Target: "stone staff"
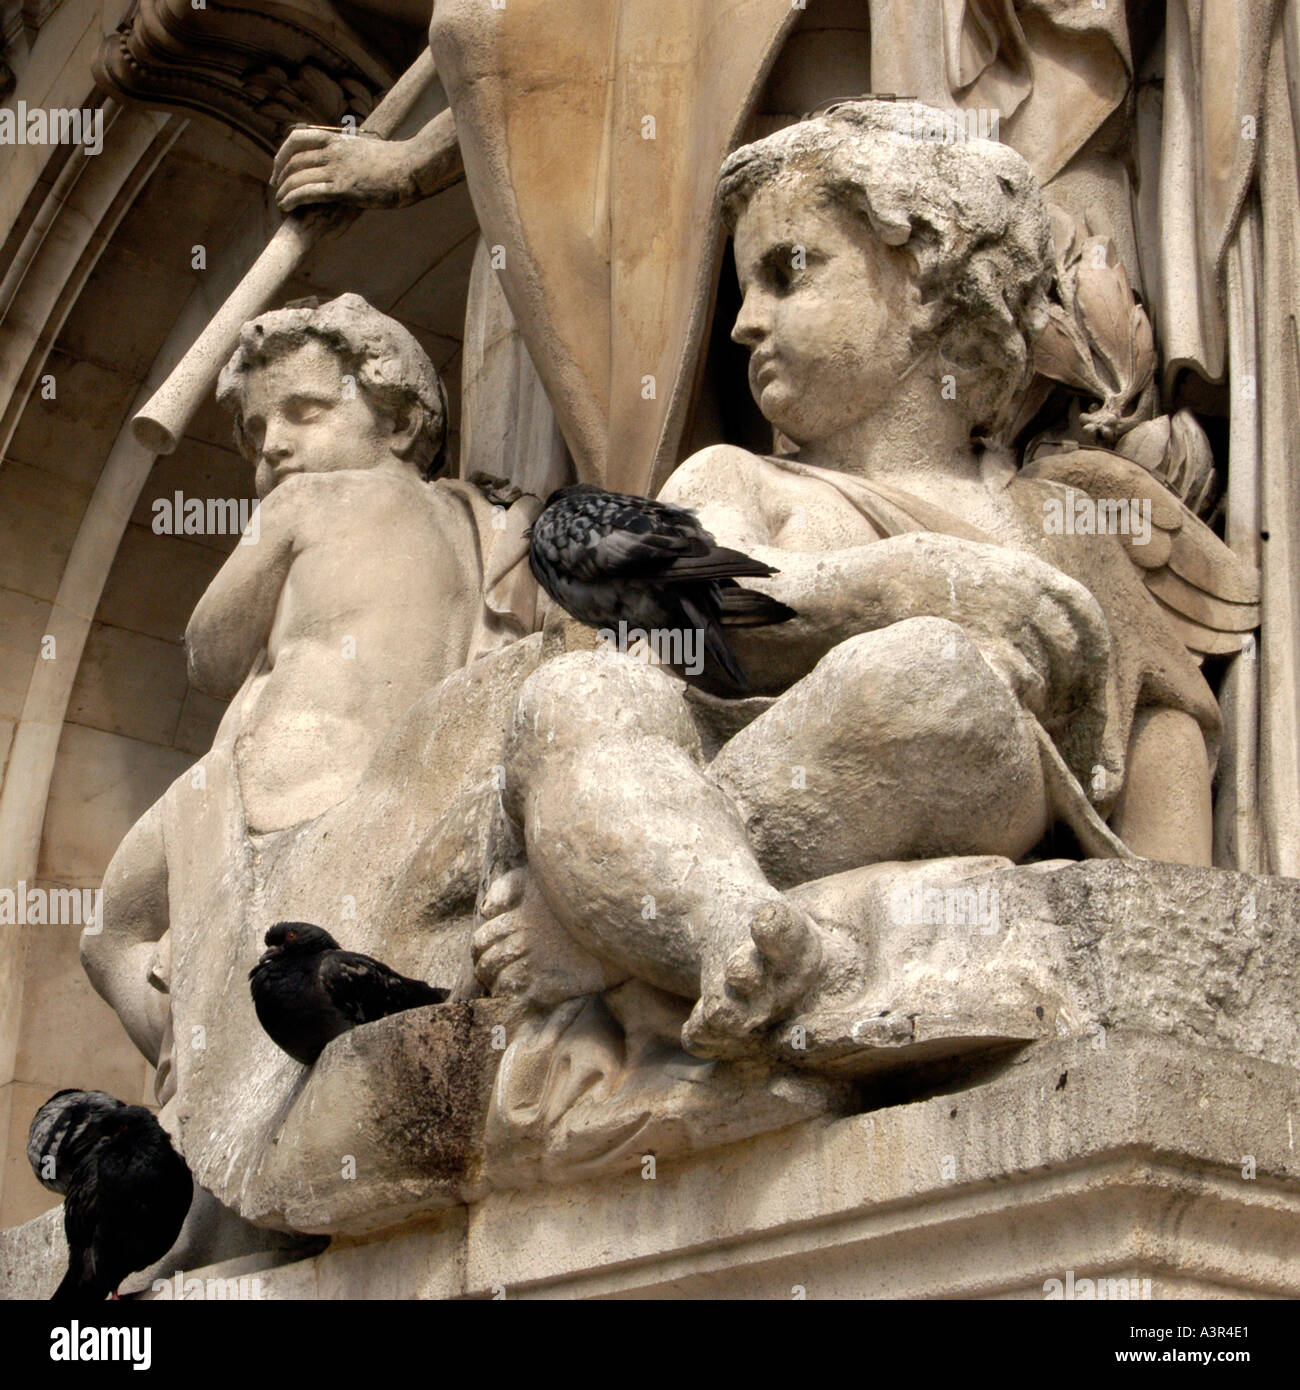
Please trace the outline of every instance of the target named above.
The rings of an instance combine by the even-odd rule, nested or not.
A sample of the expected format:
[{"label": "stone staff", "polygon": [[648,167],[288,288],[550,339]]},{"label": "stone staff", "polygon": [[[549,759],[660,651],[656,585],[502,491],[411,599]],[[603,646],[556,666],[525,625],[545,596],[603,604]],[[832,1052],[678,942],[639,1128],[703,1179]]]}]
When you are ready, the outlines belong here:
[{"label": "stone staff", "polygon": [[[132,420],[135,439],[158,455],[175,451],[186,424],[209,390],[236,345],[241,325],[267,308],[303,258],[327,233],[347,227],[359,212],[358,208],[334,204],[290,212],[245,275],[156,392]],[[390,138],[423,97],[437,75],[430,52],[425,48],[364,121],[357,132]]]}]

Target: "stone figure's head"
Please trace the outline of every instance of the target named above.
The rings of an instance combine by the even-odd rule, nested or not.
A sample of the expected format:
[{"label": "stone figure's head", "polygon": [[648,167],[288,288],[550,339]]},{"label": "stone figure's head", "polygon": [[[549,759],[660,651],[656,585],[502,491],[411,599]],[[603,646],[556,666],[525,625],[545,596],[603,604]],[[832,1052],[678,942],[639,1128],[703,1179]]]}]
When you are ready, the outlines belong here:
[{"label": "stone figure's head", "polygon": [[350,292],[317,306],[298,305],[265,313],[243,325],[237,350],[219,375],[217,399],[234,411],[236,440],[242,453],[255,465],[257,494],[263,497],[290,473],[372,468],[395,456],[430,480],[445,467],[447,400],[440,376],[409,330]]},{"label": "stone figure's head", "polygon": [[951,401],[975,435],[996,433],[1030,374],[1032,341],[1046,322],[1051,260],[1049,223],[1035,178],[1025,161],[1008,147],[985,140],[951,138],[965,133],[949,113],[890,101],[846,102],[732,153],[720,173],[719,197],[733,238],[744,301],[732,337],[750,350],[749,381],[764,416],[798,445],[828,438],[876,414],[915,370],[932,376],[935,400]]}]

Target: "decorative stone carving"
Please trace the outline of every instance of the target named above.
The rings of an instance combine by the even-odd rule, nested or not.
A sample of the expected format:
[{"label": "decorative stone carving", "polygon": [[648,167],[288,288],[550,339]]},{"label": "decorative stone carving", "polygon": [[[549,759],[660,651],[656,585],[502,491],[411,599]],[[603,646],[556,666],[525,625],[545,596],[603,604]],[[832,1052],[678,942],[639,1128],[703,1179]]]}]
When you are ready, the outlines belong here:
[{"label": "decorative stone carving", "polygon": [[1078,224],[1061,209],[1053,209],[1052,223],[1056,269],[1048,322],[1035,344],[1035,367],[1043,374],[1086,393],[1097,404],[1082,415],[1081,421],[1086,437],[1107,446],[1151,415],[1152,386],[1156,362],[1153,333],[1145,311],[1135,301],[1123,266],[1109,238],[1080,236]]},{"label": "decorative stone carving", "polygon": [[[411,334],[352,294],[323,305],[276,310],[247,325],[220,386],[236,413],[238,440],[256,469],[261,507],[196,609],[187,633],[192,675],[199,687],[231,700],[211,751],[136,824],[108,867],[102,932],[83,938],[86,968],[146,1056],[158,1062],[158,1098],[197,1179],[230,1205],[250,1204],[301,1080],[301,1071],[257,1027],[245,978],[270,921],[306,913],[407,972],[456,980],[466,933],[454,924],[472,908],[508,699],[527,669],[535,597],[522,537],[536,504],[495,505],[476,485],[432,478],[441,466],[446,406],[438,376]],[[414,865],[420,887],[394,912]]]},{"label": "decorative stone carving", "polygon": [[[1212,786],[1223,718],[1201,663],[1249,644],[1259,623],[1259,574],[1202,520],[1216,489],[1209,441],[1186,408],[1159,416],[1157,339],[1142,303],[1126,199],[1110,196],[1101,233],[1075,220],[1088,194],[1122,187],[1121,162],[1102,135],[1124,99],[1132,63],[1124,6],[873,3],[869,64],[943,100],[1004,102],[1008,144],[928,138],[953,112],[853,100],[768,136],[735,149],[756,85],[797,19],[769,5],[732,66],[664,116],[664,149],[726,155],[717,205],[706,212],[700,164],[647,238],[638,220],[679,171],[609,154],[610,126],[681,79],[607,73],[606,62],[680,19],[695,77],[717,38],[693,8],[601,6],[610,44],[564,36],[531,50],[545,6],[515,7],[504,20],[471,0],[440,0],[432,31],[457,123],[386,157],[402,180],[356,201],[399,202],[458,144],[483,226],[470,323],[477,335],[467,459],[509,461],[489,487],[422,480],[445,409],[427,362],[356,296],[250,323],[223,385],[258,468],[263,551],[232,556],[190,623],[193,669],[201,685],[234,698],[198,789],[180,780],[132,832],[109,870],[103,940],[86,940],[87,967],[159,1070],[160,1095],[200,1183],[252,1221],[295,1230],[367,1232],[505,1188],[617,1172],[855,1108],[866,1084],[972,1083],[1030,1044],[1147,1031],[1286,1063],[1296,1042],[1282,987],[1296,950],[1294,884],[1212,869]],[[581,475],[648,488],[681,438],[707,312],[715,229],[731,229],[743,303],[732,331],[774,450],[711,445],[676,466],[660,495],[694,509],[717,538],[775,567],[764,587],[799,616],[735,639],[759,694],[730,702],[699,693],[665,669],[610,655],[553,609],[542,632],[519,561],[539,492],[567,471],[557,420]],[[313,917],[404,971],[459,984],[455,1003],[356,1029],[304,1074],[256,1031],[242,979],[270,920]],[[1033,371],[1085,397],[1074,437],[1010,452],[1034,412]],[[537,115],[561,113],[578,175],[565,182],[537,152]],[[301,193],[336,141],[318,132],[291,144],[280,174]],[[647,343],[651,403],[615,389]],[[341,1152],[360,1161],[361,1181],[338,1172]],[[663,287],[665,258],[680,257],[680,280]],[[507,381],[506,404],[472,400]],[[599,90],[601,116],[574,95]]]},{"label": "decorative stone carving", "polygon": [[105,43],[94,71],[97,83],[117,98],[171,111],[199,111],[235,128],[268,153],[274,152],[289,125],[297,122],[338,125],[348,116],[359,125],[397,73],[340,15],[337,9],[318,0],[213,0],[198,9],[187,0],[141,0],[134,12]]},{"label": "decorative stone carving", "polygon": [[[888,103],[845,104],[731,155],[721,177],[745,300],[732,336],[750,351],[750,382],[761,410],[792,450],[766,459],[723,445],[687,459],[660,495],[693,508],[716,537],[780,571],[761,586],[799,613],[789,624],[736,633],[737,649],[765,695],[745,701],[714,702],[660,669],[576,649],[546,663],[523,684],[507,749],[504,803],[514,833],[474,939],[480,979],[543,1012],[557,1003],[551,962],[565,960],[574,992],[632,977],[693,1006],[680,1035],[689,1053],[862,1073],[893,1064],[921,1036],[927,1058],[1033,1038],[1037,996],[1008,1011],[1012,985],[1044,952],[1007,941],[1007,978],[974,975],[969,997],[948,943],[910,944],[883,905],[913,891],[960,901],[968,856],[1040,857],[1054,827],[1067,828],[1078,853],[1208,863],[1217,708],[1188,650],[1219,650],[1256,619],[1254,581],[1219,541],[1145,472],[1112,454],[1077,449],[1020,473],[1000,451],[972,446],[972,431],[994,433],[1029,377],[1032,342],[1047,318],[1048,226],[1032,173],[1013,151],[980,141],[947,146],[905,134]],[[1061,508],[1121,502],[1149,518],[1146,534],[1066,519]],[[928,1007],[922,962],[937,950],[948,965]],[[1127,342],[1134,311],[1125,285],[1116,343]],[[896,950],[921,973],[892,970],[885,963]]]}]

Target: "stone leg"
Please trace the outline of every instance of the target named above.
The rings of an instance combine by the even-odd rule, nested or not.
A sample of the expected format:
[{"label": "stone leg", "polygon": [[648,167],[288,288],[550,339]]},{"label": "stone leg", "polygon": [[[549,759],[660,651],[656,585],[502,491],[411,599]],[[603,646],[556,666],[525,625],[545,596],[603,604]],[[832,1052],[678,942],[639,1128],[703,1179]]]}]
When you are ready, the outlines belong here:
[{"label": "stone leg", "polygon": [[793,1006],[812,982],[820,959],[820,935],[812,920],[768,883],[750,847],[743,822],[728,797],[710,782],[679,678],[621,657],[571,652],[548,663],[532,675],[521,690],[506,751],[505,808],[522,830],[530,865],[552,914],[582,946],[630,974],[678,996],[703,1001],[698,1012],[714,1020],[709,1041],[691,1049],[718,1055],[749,1049],[754,1036]]},{"label": "stone leg", "polygon": [[709,778],[725,791],[747,825],[748,838],[768,879],[783,888],[875,862],[993,854],[1015,861],[1033,848],[1047,829],[1046,797],[1035,735],[1016,698],[960,627],[938,618],[916,618],[846,640],[825,656],[812,671],[724,746],[709,768]]},{"label": "stone leg", "polygon": [[104,876],[101,930],[82,933],[80,958],[94,989],[114,1008],[133,1042],[153,1065],[157,1066],[168,1015],[169,996],[149,982],[160,961],[160,944],[168,928],[168,873],[162,825],[162,802],[157,802],[136,822],[116,851]]},{"label": "stone leg", "polygon": [[1013,695],[958,627],[938,619],[918,619],[846,641],[728,745],[707,770],[677,679],[620,658],[572,653],[541,667],[522,688],[507,749],[506,809],[523,829],[530,864],[555,918],[586,948],[662,989],[700,1001],[683,1035],[692,1052],[732,1056],[788,1011],[816,982],[827,939],[810,918],[776,888],[878,860],[945,854],[1024,854],[1044,832],[1047,812],[1035,740]]}]

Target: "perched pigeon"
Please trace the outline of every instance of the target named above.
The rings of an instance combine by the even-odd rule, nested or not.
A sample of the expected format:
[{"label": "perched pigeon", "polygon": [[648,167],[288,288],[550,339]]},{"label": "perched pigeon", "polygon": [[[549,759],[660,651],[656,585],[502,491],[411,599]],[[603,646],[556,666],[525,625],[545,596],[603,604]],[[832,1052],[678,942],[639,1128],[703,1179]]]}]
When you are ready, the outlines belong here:
[{"label": "perched pigeon", "polygon": [[703,683],[745,692],[749,684],[725,638],[726,627],[754,627],[784,622],[796,615],[789,606],[735,583],[737,577],[767,578],[778,572],[765,563],[719,545],[688,509],[633,495],[608,492],[585,482],[552,492],[531,531],[529,560],[533,575],[557,603],[578,620],[593,627],[615,630],[621,620],[631,629],[703,634]]},{"label": "perched pigeon", "polygon": [[125,1103],[103,1092],[66,1089],[55,1093],[38,1110],[30,1126],[27,1148],[28,1160],[37,1178],[47,1189],[66,1196],[70,1177],[89,1150],[102,1136],[104,1119],[125,1108]]},{"label": "perched pigeon", "polygon": [[299,922],[277,922],[264,936],[268,949],[250,972],[250,986],[256,1013],[265,1031],[279,1047],[303,1064],[312,1065],[328,1042],[353,1028],[412,1008],[445,1002],[449,991],[401,975],[369,956],[340,949],[333,937],[321,927]]},{"label": "perched pigeon", "polygon": [[[61,1302],[100,1300],[115,1291],[124,1277],[159,1260],[175,1243],[191,1204],[193,1185],[187,1166],[152,1113],[144,1107],[125,1104],[101,1092],[62,1091],[38,1110],[29,1135],[28,1156],[39,1179],[66,1193],[63,1218],[69,1253],[69,1267],[52,1299]],[[47,1177],[50,1157],[58,1177]]]}]

